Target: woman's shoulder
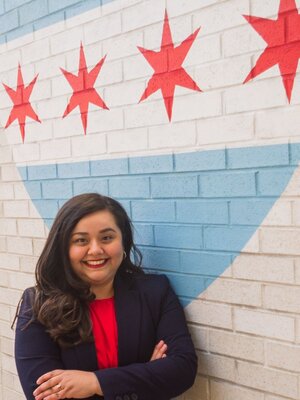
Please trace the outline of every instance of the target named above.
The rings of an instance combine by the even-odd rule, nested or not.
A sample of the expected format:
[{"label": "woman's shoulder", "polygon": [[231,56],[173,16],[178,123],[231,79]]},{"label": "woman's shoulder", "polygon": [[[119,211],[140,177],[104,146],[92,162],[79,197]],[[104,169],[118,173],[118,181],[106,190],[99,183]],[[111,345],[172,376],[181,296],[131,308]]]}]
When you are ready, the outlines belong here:
[{"label": "woman's shoulder", "polygon": [[161,274],[145,273],[146,274],[137,275],[132,278],[134,278],[134,282],[136,287],[141,290],[150,290],[156,292],[162,292],[166,291],[169,287],[170,286],[169,281],[166,275]]}]

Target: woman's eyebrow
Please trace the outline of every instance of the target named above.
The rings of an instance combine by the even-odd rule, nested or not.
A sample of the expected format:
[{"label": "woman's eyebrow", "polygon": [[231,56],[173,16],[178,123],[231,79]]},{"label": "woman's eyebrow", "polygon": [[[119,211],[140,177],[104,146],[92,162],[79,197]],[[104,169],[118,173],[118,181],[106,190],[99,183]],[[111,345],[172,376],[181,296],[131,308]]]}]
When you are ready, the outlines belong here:
[{"label": "woman's eyebrow", "polygon": [[[101,230],[100,229],[99,233],[114,232],[117,232],[112,228],[105,228]],[[79,235],[88,235],[88,232],[75,232],[70,236]]]}]

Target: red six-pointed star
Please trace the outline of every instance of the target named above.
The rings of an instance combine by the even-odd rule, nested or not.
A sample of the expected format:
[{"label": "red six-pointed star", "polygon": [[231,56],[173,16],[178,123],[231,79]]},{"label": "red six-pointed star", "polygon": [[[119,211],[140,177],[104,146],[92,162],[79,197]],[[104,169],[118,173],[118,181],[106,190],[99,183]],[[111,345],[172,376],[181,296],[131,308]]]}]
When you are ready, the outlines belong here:
[{"label": "red six-pointed star", "polygon": [[140,100],[141,101],[145,99],[155,92],[160,89],[162,93],[169,120],[171,120],[174,95],[176,85],[190,89],[200,91],[200,89],[194,81],[187,73],[182,66],[185,59],[200,29],[199,28],[192,34],[182,42],[179,46],[175,47],[172,38],[167,12],[166,10],[165,15],[161,47],[159,51],[157,52],[138,47],[141,52],[147,60],[154,70],[154,73],[149,81],[147,86]]},{"label": "red six-pointed star", "polygon": [[26,117],[29,117],[36,121],[41,122],[32,107],[29,101],[30,96],[37,79],[38,75],[31,81],[27,87],[25,87],[24,83],[20,63],[18,66],[17,86],[16,91],[3,83],[4,88],[10,97],[14,105],[11,111],[5,127],[6,129],[14,120],[18,119],[22,140],[24,143],[25,135],[25,127]]},{"label": "red six-pointed star", "polygon": [[82,123],[84,131],[84,134],[86,134],[87,124],[87,119],[89,103],[92,103],[104,109],[109,109],[94,88],[94,85],[103,64],[106,56],[102,58],[90,72],[88,72],[82,42],[80,48],[79,70],[77,76],[61,68],[64,75],[68,81],[73,90],[73,93],[64,113],[63,118],[71,112],[75,108],[79,106],[80,110]]},{"label": "red six-pointed star", "polygon": [[264,51],[257,60],[256,64],[246,78],[244,82],[245,83],[277,64],[278,64],[289,103],[291,99],[292,91],[300,54],[300,16],[297,10],[295,0],[280,0],[279,10],[277,19],[273,20],[252,16],[244,16],[246,19],[267,43],[268,45]]}]

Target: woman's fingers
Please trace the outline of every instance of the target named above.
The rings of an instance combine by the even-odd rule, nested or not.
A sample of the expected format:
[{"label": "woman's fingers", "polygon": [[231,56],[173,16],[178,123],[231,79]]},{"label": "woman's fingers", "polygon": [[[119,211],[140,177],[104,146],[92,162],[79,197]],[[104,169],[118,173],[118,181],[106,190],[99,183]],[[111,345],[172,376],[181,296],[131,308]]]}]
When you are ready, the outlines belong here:
[{"label": "woman's fingers", "polygon": [[161,340],[155,347],[150,360],[151,361],[166,357],[167,346],[163,340]]}]

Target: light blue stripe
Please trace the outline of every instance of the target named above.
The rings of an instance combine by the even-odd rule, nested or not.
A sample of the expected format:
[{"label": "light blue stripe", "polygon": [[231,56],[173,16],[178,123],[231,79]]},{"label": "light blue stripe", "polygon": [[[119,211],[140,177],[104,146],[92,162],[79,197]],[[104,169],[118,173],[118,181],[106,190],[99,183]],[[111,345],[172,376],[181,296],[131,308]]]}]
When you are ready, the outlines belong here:
[{"label": "light blue stripe", "polygon": [[97,7],[101,7],[106,4],[117,0],[32,0],[28,1],[24,0],[5,0],[7,1],[0,0],[0,44],[8,42],[31,32],[33,32],[59,22],[88,11]]},{"label": "light blue stripe", "polygon": [[[78,193],[99,190],[118,199],[125,207],[131,217],[136,228],[136,242],[144,254],[144,266],[149,270],[167,273],[178,294],[183,298],[185,304],[197,296],[221,274],[242,250],[286,187],[299,162],[300,156],[300,144],[278,145],[243,148],[228,152],[229,157],[224,157],[224,151],[207,151],[170,155],[147,156],[143,157],[68,163],[53,166],[47,165],[23,167],[19,169],[29,195],[46,224],[50,227],[58,204],[62,205],[66,199]],[[84,175],[91,175],[83,177],[82,168],[84,165]]]}]

